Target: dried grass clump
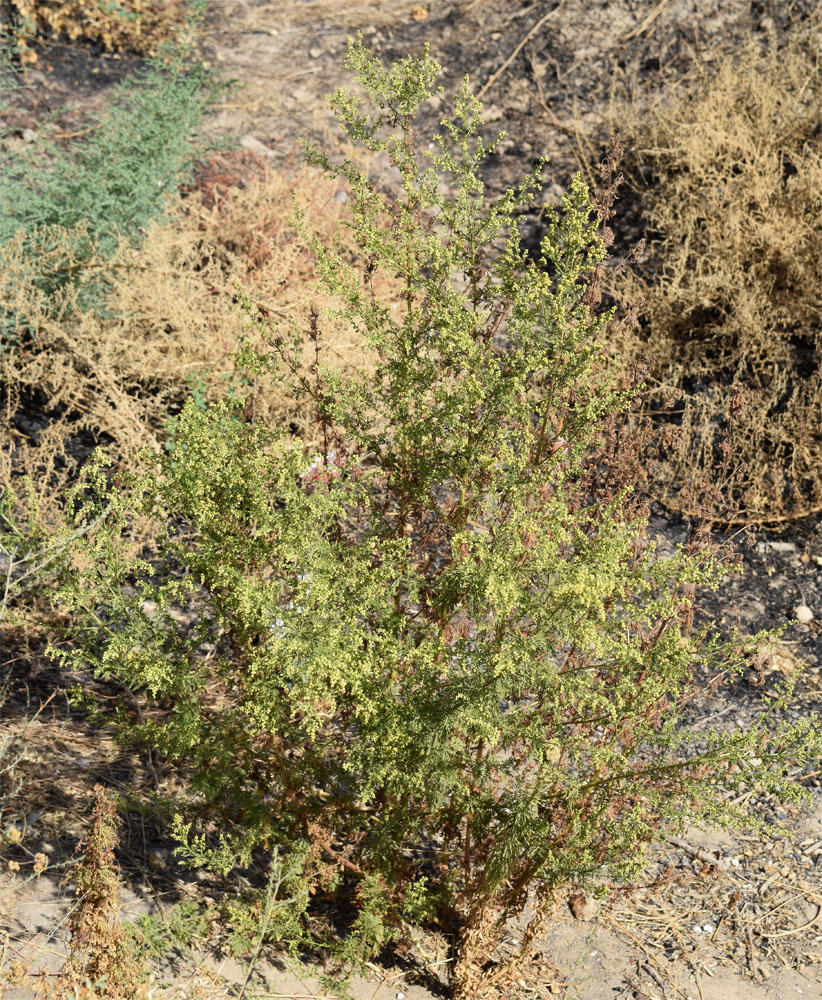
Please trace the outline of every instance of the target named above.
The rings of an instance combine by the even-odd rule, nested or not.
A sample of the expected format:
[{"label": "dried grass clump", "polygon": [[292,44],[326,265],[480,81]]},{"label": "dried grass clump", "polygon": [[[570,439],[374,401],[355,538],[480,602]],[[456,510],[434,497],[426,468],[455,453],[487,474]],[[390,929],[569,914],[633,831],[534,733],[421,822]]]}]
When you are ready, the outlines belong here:
[{"label": "dried grass clump", "polygon": [[[734,380],[742,386],[747,405],[733,422],[732,463],[744,463],[736,489],[749,517],[763,521],[803,515],[822,497],[822,383],[819,366],[822,331],[822,143],[822,90],[817,35],[807,29],[790,37],[781,49],[772,36],[764,52],[753,42],[723,64],[699,66],[698,81],[675,85],[670,99],[627,126],[626,143],[635,161],[629,177],[645,203],[651,263],[640,275],[627,276],[621,287],[625,298],[644,297],[644,334],[626,327],[612,351],[627,365],[648,349],[656,356],[658,384],[686,394],[679,445],[669,453],[670,465],[658,489],[671,507],[674,484],[687,478],[695,464],[709,470],[718,462],[718,443],[725,434],[728,390]],[[659,395],[646,401],[646,411],[667,414]]]},{"label": "dried grass clump", "polygon": [[153,55],[161,43],[167,40],[186,23],[189,12],[189,0],[11,0],[10,4],[16,48],[22,64],[37,62],[37,55],[30,43],[48,36],[100,43],[106,51],[131,52],[142,55]]},{"label": "dried grass clump", "polygon": [[[305,166],[285,175],[259,170],[249,178],[248,153],[242,161],[225,160],[179,203],[171,223],[152,223],[138,250],[122,243],[111,260],[86,252],[82,267],[104,277],[110,288],[103,316],[77,309],[73,291],[65,292],[58,308],[33,285],[17,280],[30,262],[14,240],[0,251],[0,300],[9,302],[33,337],[0,353],[0,383],[4,389],[3,418],[12,447],[0,453],[0,486],[10,487],[28,475],[40,497],[39,519],[59,524],[61,494],[93,442],[100,442],[114,462],[124,466],[147,444],[159,451],[166,436],[164,421],[193,389],[204,399],[214,398],[234,376],[232,358],[249,323],[237,303],[238,283],[276,330],[287,335],[292,328],[308,329],[312,306],[321,311],[319,357],[352,368],[371,364],[361,340],[345,322],[322,311],[342,304],[313,289],[314,264],[292,220],[292,191],[312,228],[322,239],[331,239],[348,212],[342,185]],[[282,395],[260,394],[255,386],[236,385],[248,397],[249,415],[302,436],[308,448],[318,445],[316,423],[306,403]],[[61,267],[71,267],[75,232],[54,227],[42,239],[43,251]],[[314,345],[307,346],[305,361],[314,361]],[[246,331],[251,343],[260,342],[259,333]]]}]

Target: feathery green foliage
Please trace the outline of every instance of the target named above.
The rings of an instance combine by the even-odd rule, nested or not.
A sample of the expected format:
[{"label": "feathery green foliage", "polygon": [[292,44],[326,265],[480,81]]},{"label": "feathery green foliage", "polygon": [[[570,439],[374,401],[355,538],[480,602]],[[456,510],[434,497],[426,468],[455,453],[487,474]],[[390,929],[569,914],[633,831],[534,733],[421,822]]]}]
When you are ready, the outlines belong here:
[{"label": "feathery green foliage", "polygon": [[[104,288],[93,263],[112,255],[121,237],[136,245],[141,240],[141,228],[152,218],[162,214],[166,200],[189,175],[198,150],[194,129],[221,86],[200,67],[156,60],[119,86],[108,109],[98,116],[89,137],[67,154],[48,149],[55,161],[48,171],[37,165],[44,152],[37,143],[23,156],[18,149],[5,155],[0,167],[0,259],[8,247],[19,272],[22,240],[25,284],[53,302],[57,312],[67,296],[58,293],[70,286],[78,290],[78,308],[102,308]],[[0,342],[18,339],[17,316],[10,292],[7,302],[0,302]]]},{"label": "feathery green foliage", "polygon": [[[337,165],[309,146],[308,159],[350,182],[355,232],[369,263],[363,275],[330,246],[314,243],[323,282],[346,300],[345,316],[381,359],[374,375],[344,377],[322,358],[321,318],[311,317],[319,361],[309,372],[299,369],[300,337],[269,327],[270,354],[241,351],[241,365],[261,379],[283,380],[314,400],[327,446],[313,462],[298,442],[253,422],[235,401],[204,408],[189,403],[176,422],[174,452],[110,489],[98,465],[76,495],[78,521],[104,516],[102,528],[83,539],[83,571],[64,595],[83,622],[76,657],[145,697],[144,721],[120,717],[121,732],[186,765],[193,793],[175,824],[185,859],[227,873],[263,849],[289,860],[290,921],[280,927],[281,941],[329,946],[342,962],[358,964],[421,921],[438,925],[455,942],[454,993],[479,998],[513,974],[515,964],[486,966],[506,918],[536,903],[522,946],[526,952],[560,891],[634,878],[659,827],[702,819],[733,824],[743,819],[722,796],[753,785],[795,798],[798,793],[784,777],[786,763],[819,750],[819,727],[782,724],[777,699],[746,733],[688,735],[679,724],[680,707],[697,686],[696,668],[739,669],[738,645],[690,627],[695,586],[717,587],[726,566],[699,545],[659,560],[628,487],[610,488],[597,463],[607,445],[608,418],[630,404],[634,389],[620,388],[600,357],[612,315],[593,308],[607,237],[578,177],[549,221],[538,262],[527,258],[514,219],[539,188],[542,167],[494,203],[485,198],[479,169],[495,145],[480,139],[481,109],[465,82],[431,147],[419,149],[412,126],[420,106],[433,95],[438,66],[426,54],[385,67],[353,40],[346,60],[376,111],[343,89],[331,101],[348,138],[388,157],[399,177],[400,196],[379,192],[350,160]],[[120,542],[134,514],[154,516],[162,530],[156,547],[135,565],[121,558]],[[395,308],[372,295],[370,280],[379,267],[404,276],[402,302]],[[318,896],[355,907],[340,942],[310,901]]]},{"label": "feathery green foliage", "polygon": [[120,85],[109,108],[98,118],[88,139],[68,155],[57,158],[52,169],[33,181],[26,158],[7,165],[3,180],[0,242],[5,243],[20,226],[28,230],[38,227],[58,225],[69,228],[85,221],[101,241],[101,250],[114,251],[117,232],[136,240],[141,226],[162,209],[164,195],[171,191],[191,167],[194,131],[211,97],[205,70],[172,71],[153,65]]}]

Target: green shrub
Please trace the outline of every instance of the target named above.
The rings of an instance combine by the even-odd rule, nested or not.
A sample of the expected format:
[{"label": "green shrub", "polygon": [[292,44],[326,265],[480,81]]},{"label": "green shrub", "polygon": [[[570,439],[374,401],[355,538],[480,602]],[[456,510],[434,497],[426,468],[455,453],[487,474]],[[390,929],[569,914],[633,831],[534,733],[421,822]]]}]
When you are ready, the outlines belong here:
[{"label": "green shrub", "polygon": [[[364,115],[358,99],[341,90],[331,102],[349,138],[391,160],[403,193],[384,195],[348,160],[336,167],[311,147],[307,158],[348,181],[353,192],[353,232],[368,258],[364,273],[328,246],[313,242],[323,283],[347,302],[342,314],[379,358],[375,372],[343,375],[323,356],[321,319],[313,315],[306,336],[315,343],[317,363],[301,368],[303,339],[251,317],[269,335],[270,353],[240,352],[245,370],[314,400],[325,452],[313,458],[296,439],[266,429],[235,404],[187,405],[175,424],[175,451],[109,488],[99,463],[75,495],[79,522],[106,515],[79,553],[83,569],[65,595],[80,621],[74,658],[118,678],[145,699],[143,722],[120,719],[121,735],[155,746],[191,778],[191,794],[175,824],[184,859],[226,874],[260,848],[288,859],[292,924],[279,932],[282,941],[329,946],[341,961],[358,964],[392,940],[407,943],[414,922],[437,926],[455,943],[452,987],[457,997],[483,997],[515,973],[516,962],[490,962],[506,919],[533,903],[521,951],[526,954],[554,901],[571,888],[633,879],[658,829],[701,820],[731,824],[745,818],[722,795],[753,786],[796,798],[785,764],[819,750],[820,730],[810,722],[791,727],[779,721],[780,697],[745,732],[700,734],[698,743],[679,724],[681,706],[699,690],[698,671],[739,669],[738,645],[691,626],[695,586],[716,587],[727,568],[699,539],[669,559],[657,559],[629,487],[602,471],[607,455],[629,467],[627,450],[609,451],[608,420],[631,403],[636,387],[620,387],[600,358],[612,315],[594,309],[609,235],[578,177],[549,221],[538,263],[522,250],[514,217],[539,186],[540,170],[488,205],[478,171],[492,148],[479,138],[480,107],[464,85],[430,150],[415,145],[413,117],[432,93],[438,66],[425,54],[384,69],[359,43],[350,43],[346,62],[378,111]],[[122,541],[134,516],[153,515],[160,531],[156,545],[137,564],[122,557]],[[371,293],[371,279],[378,269],[403,276],[403,304],[395,310]],[[315,898],[349,906],[341,939]]]},{"label": "green shrub", "polygon": [[127,933],[134,942],[139,953],[155,958],[164,959],[174,950],[183,954],[199,939],[207,937],[210,929],[209,914],[193,900],[185,899],[179,903],[172,906],[162,915],[145,914],[138,917],[134,924],[127,926]]},{"label": "green shrub", "polygon": [[58,580],[70,562],[75,534],[63,529],[47,530],[39,520],[41,502],[31,481],[24,481],[24,491],[20,497],[6,487],[0,495],[0,578],[0,626],[26,622],[27,614],[25,595],[44,587],[47,580]]},{"label": "green shrub", "polygon": [[115,250],[117,232],[136,238],[142,225],[161,211],[164,195],[173,190],[191,166],[194,131],[210,99],[205,70],[171,71],[159,66],[151,66],[120,84],[108,109],[96,119],[90,137],[72,151],[73,155],[58,157],[52,169],[34,182],[24,160],[15,167],[9,157],[3,183],[1,240],[4,244],[19,226],[28,229],[43,226],[59,225],[68,228],[84,222],[101,239],[104,249]]},{"label": "green shrub", "polygon": [[[150,219],[162,215],[167,197],[189,176],[196,153],[195,128],[219,87],[202,69],[155,63],[121,84],[107,110],[96,119],[90,136],[67,155],[47,149],[56,160],[48,171],[37,165],[44,151],[37,146],[23,157],[17,149],[0,160],[0,259],[9,250],[29,295],[36,294],[53,303],[55,315],[65,302],[67,287],[79,290],[77,307],[85,310],[101,307],[105,282],[99,279],[99,261],[113,255],[121,236],[135,245],[142,239],[142,228]],[[21,286],[19,279],[12,288],[5,288],[0,305],[0,341],[17,339],[20,310],[15,299]]]}]

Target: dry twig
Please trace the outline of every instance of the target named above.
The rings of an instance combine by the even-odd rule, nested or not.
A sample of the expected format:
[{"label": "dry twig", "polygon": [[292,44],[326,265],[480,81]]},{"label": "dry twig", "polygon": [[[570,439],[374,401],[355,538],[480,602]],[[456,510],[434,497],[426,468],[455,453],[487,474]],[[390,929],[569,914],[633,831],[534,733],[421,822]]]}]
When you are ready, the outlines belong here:
[{"label": "dry twig", "polygon": [[480,99],[509,67],[522,49],[537,33],[546,22],[556,14],[560,12],[564,5],[564,0],[559,0],[558,5],[542,17],[529,31],[523,38],[497,71],[492,74],[477,94],[477,98]]}]

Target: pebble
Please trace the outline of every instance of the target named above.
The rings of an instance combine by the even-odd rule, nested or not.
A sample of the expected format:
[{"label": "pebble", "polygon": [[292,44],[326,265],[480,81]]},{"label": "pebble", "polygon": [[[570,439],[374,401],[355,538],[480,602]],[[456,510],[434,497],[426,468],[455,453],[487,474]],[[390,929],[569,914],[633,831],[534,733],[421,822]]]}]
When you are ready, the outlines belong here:
[{"label": "pebble", "polygon": [[801,623],[808,623],[814,618],[814,614],[808,606],[803,603],[795,608],[794,613],[794,617]]},{"label": "pebble", "polygon": [[544,198],[545,203],[552,207],[560,207],[562,203],[564,192],[563,188],[557,182],[552,182],[545,193]]},{"label": "pebble", "polygon": [[791,542],[770,541],[758,542],[756,548],[758,553],[763,553],[769,550],[771,551],[784,553],[791,552],[795,552],[797,547],[795,543]]},{"label": "pebble", "polygon": [[314,46],[310,48],[308,53],[310,58],[315,59],[319,58],[323,53],[322,48]]},{"label": "pebble", "polygon": [[240,146],[248,150],[253,153],[264,156],[269,157],[274,155],[272,151],[260,140],[253,135],[247,134],[240,139]]},{"label": "pebble", "polygon": [[569,900],[569,907],[574,918],[579,921],[587,922],[593,920],[597,913],[598,909],[598,904],[594,896],[587,892],[577,892]]}]

